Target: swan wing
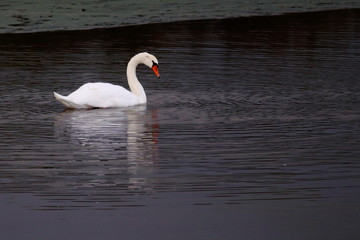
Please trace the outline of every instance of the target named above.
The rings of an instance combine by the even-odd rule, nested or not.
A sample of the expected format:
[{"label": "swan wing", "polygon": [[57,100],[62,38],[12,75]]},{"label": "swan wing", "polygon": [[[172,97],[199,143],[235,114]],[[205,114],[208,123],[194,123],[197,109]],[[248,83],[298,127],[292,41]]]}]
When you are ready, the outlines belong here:
[{"label": "swan wing", "polygon": [[98,108],[121,107],[125,107],[139,104],[138,98],[132,93],[124,88],[120,86],[107,83],[97,83],[88,83],[83,85],[78,89],[66,97],[60,95],[54,92],[56,99],[62,103],[67,107],[72,108]]}]

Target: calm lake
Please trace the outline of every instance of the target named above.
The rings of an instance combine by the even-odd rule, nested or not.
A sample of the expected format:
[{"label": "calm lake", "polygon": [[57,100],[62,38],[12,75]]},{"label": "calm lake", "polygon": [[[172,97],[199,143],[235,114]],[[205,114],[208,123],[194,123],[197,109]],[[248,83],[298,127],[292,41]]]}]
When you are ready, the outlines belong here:
[{"label": "calm lake", "polygon": [[[194,239],[198,240],[225,239],[356,239],[360,234],[360,83],[360,9],[351,9],[275,16],[244,17],[225,20],[205,20],[132,26],[109,29],[0,35],[0,231],[1,239]],[[127,87],[125,71],[127,63],[132,56],[145,50],[153,54],[159,59],[161,79],[157,79],[146,66],[138,66],[138,77],[146,90],[148,105],[127,108],[68,111],[54,99],[52,91],[67,95],[86,82],[109,82]]]}]

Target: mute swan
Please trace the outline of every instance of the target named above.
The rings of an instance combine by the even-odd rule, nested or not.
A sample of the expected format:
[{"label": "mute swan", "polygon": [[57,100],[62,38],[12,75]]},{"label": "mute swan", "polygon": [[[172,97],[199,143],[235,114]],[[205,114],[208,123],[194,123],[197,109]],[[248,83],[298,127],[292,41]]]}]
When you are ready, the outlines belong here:
[{"label": "mute swan", "polygon": [[131,92],[120,86],[107,83],[98,82],[96,83],[86,83],[68,96],[63,96],[55,92],[54,95],[57,100],[68,108],[82,109],[85,108],[98,108],[121,107],[133,106],[134,105],[143,104],[147,102],[146,94],[136,75],[136,69],[139,64],[144,64],[153,70],[156,76],[160,78],[158,61],[155,56],[145,52],[133,56],[127,66],[127,76],[128,82]]}]

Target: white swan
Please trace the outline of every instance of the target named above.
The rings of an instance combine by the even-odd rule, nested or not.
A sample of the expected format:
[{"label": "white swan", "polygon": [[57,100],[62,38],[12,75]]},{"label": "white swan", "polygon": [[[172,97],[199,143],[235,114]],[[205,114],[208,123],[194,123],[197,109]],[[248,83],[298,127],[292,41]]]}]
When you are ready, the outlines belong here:
[{"label": "white swan", "polygon": [[67,96],[63,96],[55,92],[54,95],[57,100],[68,108],[82,109],[85,108],[98,108],[121,107],[133,106],[134,105],[143,104],[147,102],[146,94],[142,86],[136,76],[136,69],[139,64],[144,64],[153,70],[158,79],[160,76],[158,68],[159,66],[158,61],[155,56],[145,52],[133,56],[127,66],[127,76],[128,82],[131,92],[120,86],[107,83],[98,82],[96,83],[87,83],[83,85],[78,89]]}]

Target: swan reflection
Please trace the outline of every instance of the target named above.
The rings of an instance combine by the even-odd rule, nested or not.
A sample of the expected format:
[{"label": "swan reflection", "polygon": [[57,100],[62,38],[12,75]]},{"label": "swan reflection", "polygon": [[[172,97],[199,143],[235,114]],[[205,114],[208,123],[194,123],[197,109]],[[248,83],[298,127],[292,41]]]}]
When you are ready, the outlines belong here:
[{"label": "swan reflection", "polygon": [[130,108],[106,109],[80,110],[68,110],[58,115],[55,122],[55,134],[58,141],[66,141],[69,147],[69,151],[73,151],[74,160],[72,169],[75,175],[83,174],[92,177],[76,187],[92,187],[103,186],[126,185],[127,189],[143,191],[151,191],[151,187],[146,176],[153,173],[153,165],[157,160],[157,146],[158,126],[156,112],[146,110],[146,106],[139,106]]}]

